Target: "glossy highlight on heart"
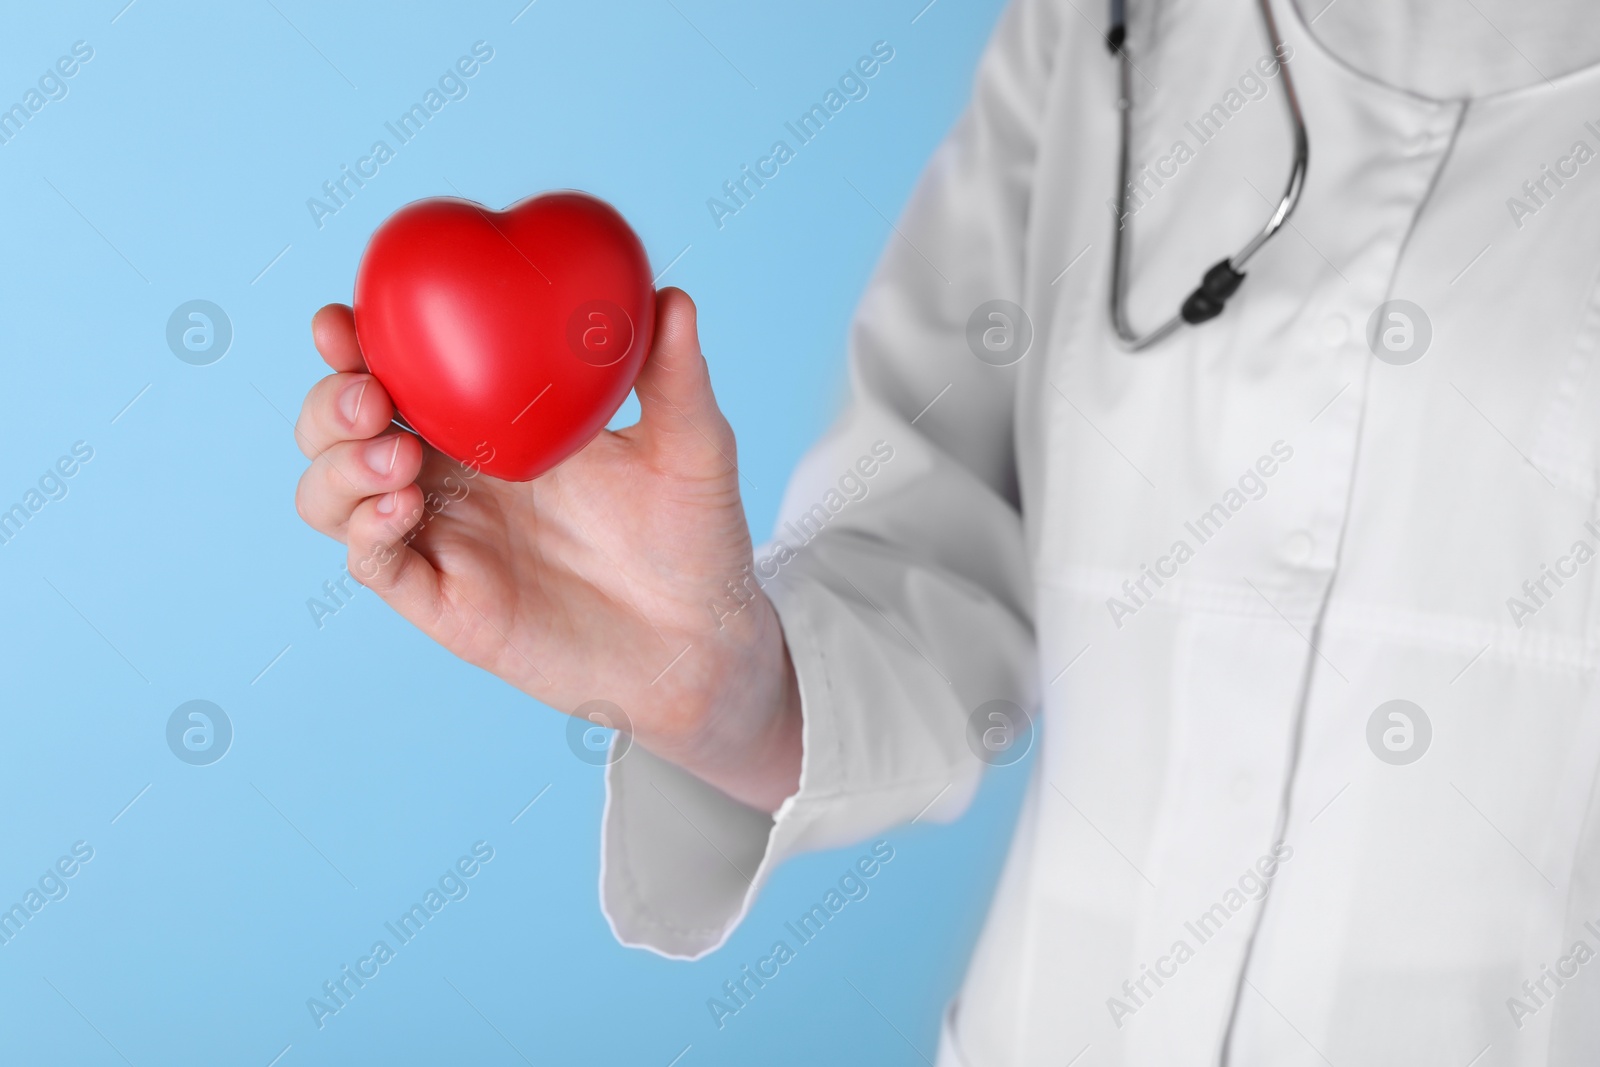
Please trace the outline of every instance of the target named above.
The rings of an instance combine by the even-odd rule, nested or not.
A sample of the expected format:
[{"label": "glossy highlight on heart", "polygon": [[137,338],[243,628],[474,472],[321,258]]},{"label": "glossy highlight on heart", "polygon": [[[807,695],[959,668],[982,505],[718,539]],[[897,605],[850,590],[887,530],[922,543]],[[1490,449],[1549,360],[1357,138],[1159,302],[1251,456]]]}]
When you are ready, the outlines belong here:
[{"label": "glossy highlight on heart", "polygon": [[450,196],[409,203],[382,223],[370,240],[358,268],[354,300],[355,330],[369,368],[388,391],[404,421],[438,451],[503,480],[530,481],[561,463],[601,431],[626,398],[650,348],[656,303],[648,259],[639,239],[614,207],[584,192],[562,191],[531,196],[500,212]]}]

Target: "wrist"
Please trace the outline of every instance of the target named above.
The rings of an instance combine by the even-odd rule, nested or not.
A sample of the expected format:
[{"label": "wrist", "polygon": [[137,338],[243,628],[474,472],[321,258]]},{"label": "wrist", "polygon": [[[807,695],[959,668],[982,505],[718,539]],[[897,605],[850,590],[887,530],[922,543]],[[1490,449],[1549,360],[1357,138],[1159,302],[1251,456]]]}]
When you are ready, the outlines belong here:
[{"label": "wrist", "polygon": [[637,738],[642,745],[747,805],[771,814],[798,789],[803,751],[803,721],[797,676],[776,611],[762,594],[749,610],[743,627],[718,631],[706,660],[701,684],[680,695],[694,706],[679,721],[691,726],[685,734],[675,737]]}]

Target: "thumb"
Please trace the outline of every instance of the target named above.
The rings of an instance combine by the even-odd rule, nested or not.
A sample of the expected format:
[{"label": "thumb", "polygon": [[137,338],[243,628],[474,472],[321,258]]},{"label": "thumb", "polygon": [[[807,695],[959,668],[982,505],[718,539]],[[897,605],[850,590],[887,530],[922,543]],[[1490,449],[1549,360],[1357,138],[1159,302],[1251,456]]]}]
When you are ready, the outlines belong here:
[{"label": "thumb", "polygon": [[718,407],[698,339],[696,307],[690,297],[680,289],[667,288],[658,292],[652,349],[634,385],[642,409],[639,423],[640,443],[655,454],[662,466],[679,473],[700,475],[720,473],[735,465],[735,448],[732,430]]}]

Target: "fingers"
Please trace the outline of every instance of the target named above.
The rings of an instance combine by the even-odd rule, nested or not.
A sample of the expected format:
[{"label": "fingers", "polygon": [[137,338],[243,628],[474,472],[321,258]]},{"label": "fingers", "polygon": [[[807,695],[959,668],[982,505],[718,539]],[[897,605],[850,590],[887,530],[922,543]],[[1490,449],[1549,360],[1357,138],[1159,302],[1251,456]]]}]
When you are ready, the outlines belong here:
[{"label": "fingers", "polygon": [[426,628],[439,611],[439,576],[432,566],[402,540],[423,516],[423,491],[415,483],[424,459],[420,439],[407,433],[381,434],[395,414],[388,394],[367,370],[356,336],[352,309],[333,303],[319,310],[312,320],[313,342],[334,373],[314,386],[306,398],[296,430],[297,441],[313,462],[301,479],[296,496],[297,509],[310,526],[349,544],[349,572],[411,620]]},{"label": "fingers", "polygon": [[316,530],[336,539],[345,540],[349,521],[358,507],[370,498],[412,487],[423,462],[423,451],[420,440],[411,434],[394,433],[367,440],[337,442],[320,453],[302,476],[296,494],[296,506],[302,518]]},{"label": "fingers", "polygon": [[295,430],[297,444],[308,458],[314,458],[330,446],[340,441],[366,439],[383,431],[394,417],[394,407],[382,385],[371,374],[346,372],[331,375],[316,383],[306,396]]},{"label": "fingers", "polygon": [[366,365],[359,348],[354,323],[353,311],[348,305],[330,304],[316,312],[312,320],[312,332],[315,346],[327,364],[337,372],[366,371]]},{"label": "fingers", "polygon": [[351,514],[348,523],[348,570],[358,581],[376,592],[402,615],[429,633],[440,608],[441,577],[431,564],[403,540],[424,514],[424,493],[417,485],[407,485],[393,492],[361,501]]},{"label": "fingers", "polygon": [[635,385],[641,406],[640,441],[656,453],[658,460],[687,474],[714,474],[724,472],[736,462],[732,430],[717,405],[698,338],[695,306],[687,294],[675,288],[661,289],[657,299],[657,316],[651,351]]}]

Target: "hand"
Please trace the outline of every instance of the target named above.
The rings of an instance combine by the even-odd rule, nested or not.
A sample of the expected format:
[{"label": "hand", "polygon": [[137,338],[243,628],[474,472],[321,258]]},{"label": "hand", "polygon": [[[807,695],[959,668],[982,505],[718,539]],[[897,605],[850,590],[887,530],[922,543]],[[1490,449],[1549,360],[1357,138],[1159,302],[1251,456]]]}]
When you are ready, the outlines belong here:
[{"label": "hand", "polygon": [[[775,611],[751,578],[752,547],[742,506],[732,430],[716,404],[697,337],[695,305],[680,289],[659,292],[653,348],[635,386],[642,412],[638,423],[618,432],[604,431],[563,465],[530,483],[504,482],[463,466],[390,424],[396,411],[382,385],[365,369],[349,306],[329,304],[312,319],[315,346],[335,372],[309,390],[295,433],[311,463],[298,485],[296,508],[310,526],[348,545],[349,572],[444,648],[566,713],[593,699],[610,700],[629,714],[636,742],[746,803],[770,812],[797,788],[801,753],[799,698],[792,665]],[[744,602],[730,599],[730,579]]]}]

